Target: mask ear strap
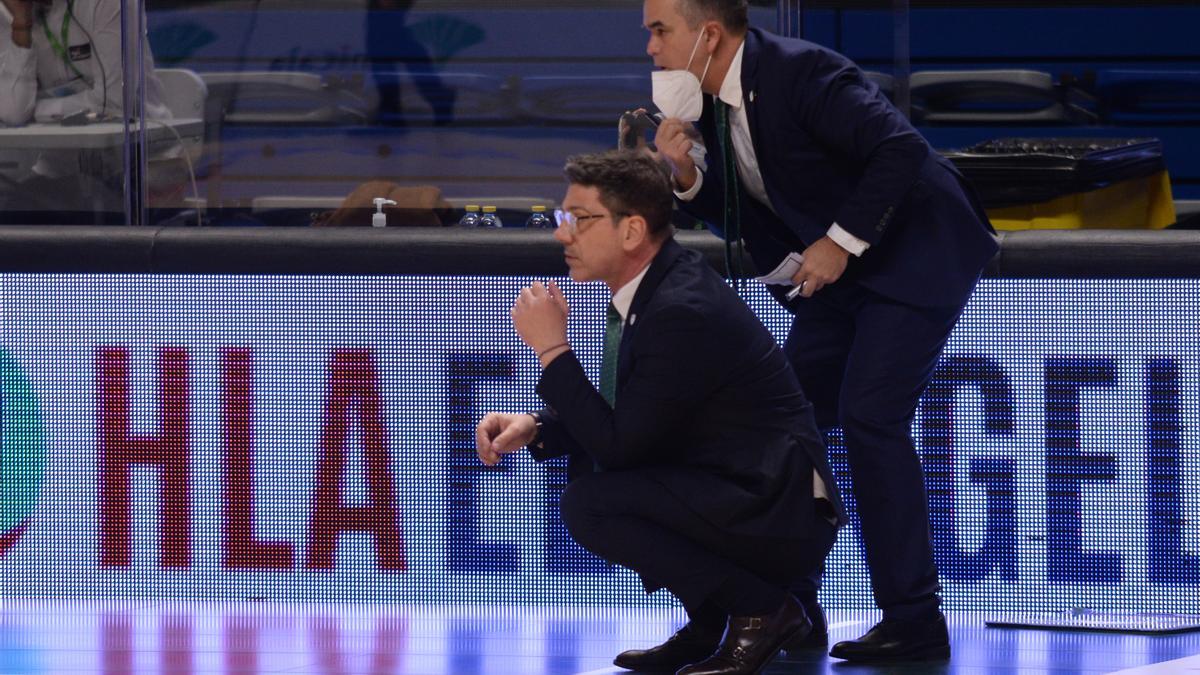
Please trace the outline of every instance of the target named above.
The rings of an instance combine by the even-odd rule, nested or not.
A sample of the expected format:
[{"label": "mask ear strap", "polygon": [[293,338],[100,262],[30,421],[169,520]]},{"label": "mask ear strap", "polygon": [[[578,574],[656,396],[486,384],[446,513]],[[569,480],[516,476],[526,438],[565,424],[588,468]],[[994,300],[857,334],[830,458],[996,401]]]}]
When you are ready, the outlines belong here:
[{"label": "mask ear strap", "polygon": [[712,56],[710,53],[700,80],[702,84],[706,76],[709,68],[711,64]]},{"label": "mask ear strap", "polygon": [[[700,81],[702,84],[706,76],[711,63],[712,58],[714,57],[709,53],[704,70],[700,78]],[[701,35],[701,40],[703,40],[704,35],[704,31],[702,28]],[[697,41],[696,47],[698,48],[700,41]]]}]

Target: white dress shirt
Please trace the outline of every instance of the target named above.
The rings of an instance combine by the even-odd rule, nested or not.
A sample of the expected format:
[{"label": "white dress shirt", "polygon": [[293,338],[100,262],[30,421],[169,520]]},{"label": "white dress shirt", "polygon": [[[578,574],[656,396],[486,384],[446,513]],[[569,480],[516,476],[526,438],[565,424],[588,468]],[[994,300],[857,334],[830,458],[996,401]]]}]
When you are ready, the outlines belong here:
[{"label": "white dress shirt", "polygon": [[[740,181],[747,194],[774,212],[765,188],[763,177],[759,168],[743,101],[743,90],[741,80],[742,61],[745,44],[743,40],[734,57],[720,89],[718,98],[730,106],[730,130],[736,163]],[[853,255],[860,256],[870,245],[866,242],[856,237],[834,222],[826,233],[834,242]],[[704,163],[697,162],[697,180],[690,190],[675,193],[683,201],[691,201],[702,188],[704,173],[699,167]],[[699,140],[694,140],[693,159],[704,156],[706,151]],[[756,92],[751,92],[750,96],[752,101]]]},{"label": "white dress shirt", "polygon": [[621,317],[624,325],[630,323],[629,310],[636,293],[637,289],[649,268],[649,262],[637,275],[613,294],[611,301],[614,307]]}]

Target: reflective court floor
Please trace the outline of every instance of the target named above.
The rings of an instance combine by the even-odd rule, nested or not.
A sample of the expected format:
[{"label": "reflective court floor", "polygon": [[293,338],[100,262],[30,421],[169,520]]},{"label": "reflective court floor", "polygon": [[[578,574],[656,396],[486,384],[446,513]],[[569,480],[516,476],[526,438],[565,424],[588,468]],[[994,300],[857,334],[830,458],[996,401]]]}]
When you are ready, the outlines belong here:
[{"label": "reflective court floor", "polygon": [[[627,672],[611,665],[612,656],[625,649],[655,644],[669,635],[683,618],[680,611],[597,608],[412,607],[305,604],[121,601],[103,602],[0,600],[0,674],[43,673],[151,673],[192,674],[293,673],[338,675],[427,674],[495,674],[596,675]],[[767,674],[968,673],[1127,673],[1141,675],[1200,673],[1200,632],[1161,636],[986,628],[980,615],[949,613],[954,655],[948,664],[857,666],[830,659],[822,650],[781,656],[766,669]],[[855,638],[874,624],[875,614],[831,611],[832,640]]]}]

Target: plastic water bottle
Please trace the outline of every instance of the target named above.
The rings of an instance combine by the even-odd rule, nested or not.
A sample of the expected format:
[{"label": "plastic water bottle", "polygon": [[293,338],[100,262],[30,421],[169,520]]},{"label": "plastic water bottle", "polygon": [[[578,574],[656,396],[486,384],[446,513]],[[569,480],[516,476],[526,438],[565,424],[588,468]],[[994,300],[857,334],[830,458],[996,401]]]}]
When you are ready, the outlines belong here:
[{"label": "plastic water bottle", "polygon": [[543,229],[551,229],[555,228],[555,224],[546,214],[546,207],[542,205],[531,206],[531,214],[524,225],[528,228]]},{"label": "plastic water bottle", "polygon": [[465,205],[465,213],[458,223],[462,227],[478,227],[480,223],[480,207],[477,205]]},{"label": "plastic water bottle", "polygon": [[499,228],[503,226],[501,221],[497,213],[497,207],[493,206],[483,206],[483,213],[479,220],[479,227],[484,228],[484,227]]}]

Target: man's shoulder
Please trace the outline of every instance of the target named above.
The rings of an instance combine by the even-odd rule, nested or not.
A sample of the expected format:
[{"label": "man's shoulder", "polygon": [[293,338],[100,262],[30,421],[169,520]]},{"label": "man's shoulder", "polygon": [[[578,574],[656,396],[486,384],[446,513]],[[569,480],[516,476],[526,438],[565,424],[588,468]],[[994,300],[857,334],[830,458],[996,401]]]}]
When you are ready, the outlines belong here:
[{"label": "man's shoulder", "polygon": [[797,67],[824,65],[838,68],[853,64],[849,58],[827,47],[804,39],[780,36],[758,29],[751,29],[755,38],[752,42],[759,51],[759,58],[769,62],[776,68],[770,68],[765,72],[782,75],[789,65]]},{"label": "man's shoulder", "polygon": [[701,291],[709,287],[715,282],[720,282],[721,278],[712,268],[701,253],[693,249],[680,246],[678,252],[665,272],[661,281],[659,290],[666,295],[691,291]]},{"label": "man's shoulder", "polygon": [[657,314],[663,312],[671,316],[687,316],[697,319],[708,321],[727,313],[731,303],[742,304],[723,277],[714,270],[708,260],[700,252],[684,248],[666,271],[647,304],[647,310]]}]

